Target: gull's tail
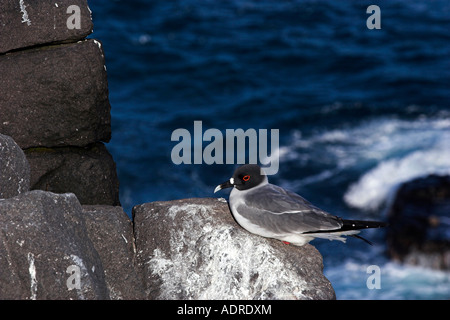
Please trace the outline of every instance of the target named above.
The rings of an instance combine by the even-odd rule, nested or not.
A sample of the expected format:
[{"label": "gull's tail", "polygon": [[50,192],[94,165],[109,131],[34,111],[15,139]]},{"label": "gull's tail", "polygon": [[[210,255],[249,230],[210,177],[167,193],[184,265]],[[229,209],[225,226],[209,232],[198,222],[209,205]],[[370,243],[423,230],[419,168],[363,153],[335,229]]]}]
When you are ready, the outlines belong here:
[{"label": "gull's tail", "polygon": [[361,230],[371,228],[377,228],[386,227],[387,223],[376,221],[350,220],[341,219],[343,224],[341,228],[333,230],[324,230],[316,231],[304,232],[304,234],[311,234],[316,237],[325,238],[331,240],[339,240],[345,242],[345,238],[341,237],[342,235],[354,237],[362,240],[370,245],[373,245],[370,241],[358,235],[357,235]]},{"label": "gull's tail", "polygon": [[372,228],[377,228],[386,227],[387,223],[382,222],[378,221],[373,221],[353,220],[342,220],[343,224],[343,226],[338,230],[341,231],[354,230],[358,230]]}]

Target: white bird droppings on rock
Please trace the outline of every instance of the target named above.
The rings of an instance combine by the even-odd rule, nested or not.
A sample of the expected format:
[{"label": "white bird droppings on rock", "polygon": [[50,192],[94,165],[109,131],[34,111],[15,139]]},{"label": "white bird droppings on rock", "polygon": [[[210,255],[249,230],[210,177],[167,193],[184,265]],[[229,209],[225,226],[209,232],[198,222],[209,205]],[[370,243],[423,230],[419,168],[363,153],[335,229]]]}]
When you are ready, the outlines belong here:
[{"label": "white bird droppings on rock", "polygon": [[[137,246],[144,249],[137,258],[142,261],[149,281],[148,287],[158,295],[149,297],[153,299],[327,299],[334,299],[334,291],[322,272],[322,261],[319,253],[310,245],[303,247],[288,246],[278,241],[263,238],[249,233],[237,225],[232,218],[227,205],[221,203],[215,199],[186,199],[177,201],[148,203],[134,208],[137,233],[136,238]],[[165,234],[164,241],[157,235]],[[139,230],[145,230],[145,234]]]},{"label": "white bird droppings on rock", "polygon": [[37,296],[37,284],[36,271],[34,254],[30,252],[29,252],[27,256],[28,261],[29,265],[30,283],[30,294],[31,292],[30,299],[32,300],[36,300]]}]

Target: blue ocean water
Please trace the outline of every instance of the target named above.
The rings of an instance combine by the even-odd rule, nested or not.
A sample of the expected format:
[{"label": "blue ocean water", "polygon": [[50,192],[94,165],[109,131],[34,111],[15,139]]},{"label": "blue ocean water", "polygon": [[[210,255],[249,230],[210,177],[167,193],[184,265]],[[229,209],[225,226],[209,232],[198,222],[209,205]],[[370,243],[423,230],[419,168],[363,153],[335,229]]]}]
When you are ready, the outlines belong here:
[{"label": "blue ocean water", "polygon": [[[385,207],[399,183],[431,173],[450,174],[450,2],[446,0],[333,1],[317,0],[293,1],[269,0],[130,0],[90,0],[89,4],[93,12],[94,32],[90,37],[101,40],[104,48],[112,109],[112,140],[107,146],[116,161],[120,182],[121,202],[128,215],[134,205],[146,202],[194,197],[213,197],[214,186],[230,178],[235,165],[174,165],[171,159],[171,151],[177,142],[171,141],[171,133],[179,127],[193,132],[194,121],[202,121],[203,129],[279,129],[280,173],[270,177],[271,181],[301,194],[319,207],[344,218],[383,220]],[[349,239],[347,244],[318,240],[312,242],[324,256],[324,271],[335,289],[338,299],[450,299],[450,273],[399,265],[385,258],[384,230],[369,230],[363,234],[376,244],[371,248],[356,239]],[[377,4],[381,12],[381,29],[368,30],[366,7]],[[381,271],[381,288],[369,290],[366,284],[368,265],[378,265]]]}]

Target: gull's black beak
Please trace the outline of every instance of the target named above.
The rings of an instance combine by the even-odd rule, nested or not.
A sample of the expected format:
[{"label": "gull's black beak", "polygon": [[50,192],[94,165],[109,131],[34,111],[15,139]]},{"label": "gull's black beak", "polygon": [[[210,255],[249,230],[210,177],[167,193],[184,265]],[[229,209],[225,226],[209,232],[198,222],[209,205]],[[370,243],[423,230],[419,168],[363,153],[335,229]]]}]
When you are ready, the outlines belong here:
[{"label": "gull's black beak", "polygon": [[234,181],[232,177],[231,179],[219,185],[214,189],[214,193],[215,193],[223,189],[233,187],[234,185]]}]

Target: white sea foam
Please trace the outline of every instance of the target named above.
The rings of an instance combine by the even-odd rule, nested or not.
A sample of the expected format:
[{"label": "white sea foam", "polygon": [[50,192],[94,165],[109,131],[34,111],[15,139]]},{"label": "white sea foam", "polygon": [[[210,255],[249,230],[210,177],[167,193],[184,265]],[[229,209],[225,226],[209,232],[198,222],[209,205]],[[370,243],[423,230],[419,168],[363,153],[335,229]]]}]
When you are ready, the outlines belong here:
[{"label": "white sea foam", "polygon": [[367,271],[369,264],[351,260],[347,260],[341,264],[325,270],[325,276],[332,282],[336,292],[337,299],[343,300],[364,299],[389,300],[402,299],[448,299],[450,296],[450,272],[446,271],[428,269],[421,267],[400,264],[392,262],[386,262],[379,265],[380,275],[380,289],[369,289],[367,286],[367,279],[373,274]]},{"label": "white sea foam", "polygon": [[411,179],[432,174],[450,174],[450,119],[447,114],[440,118],[428,118],[424,117],[414,120],[401,120],[394,118],[379,118],[364,122],[354,127],[326,131],[307,137],[303,137],[300,131],[294,133],[290,145],[281,147],[280,157],[281,162],[294,160],[301,165],[311,161],[322,162],[325,167],[323,171],[290,184],[290,188],[294,188],[331,178],[342,172],[352,172],[364,170],[358,180],[350,184],[344,196],[344,201],[350,206],[364,210],[373,210],[378,208],[386,202],[400,184]]},{"label": "white sea foam", "polygon": [[[406,120],[384,117],[361,122],[354,126],[342,127],[338,129],[320,131],[310,135],[300,131],[293,132],[290,143],[280,146],[280,167],[283,172],[283,164],[289,161],[306,168],[313,163],[322,167],[320,171],[297,180],[289,178],[282,182],[285,187],[294,190],[304,187],[310,184],[323,183],[338,176],[342,179],[359,174],[354,181],[348,181],[348,187],[344,194],[344,201],[349,205],[362,210],[377,209],[390,198],[401,183],[408,180],[430,174],[450,174],[450,119],[448,113],[433,118],[423,117],[413,120]],[[383,257],[382,251],[375,252],[373,247],[362,255],[364,261],[348,260],[341,263],[325,266],[325,275],[332,283],[338,299],[448,299],[450,295],[450,273],[394,263]],[[379,265],[381,272],[381,289],[369,289],[365,283],[371,274],[367,272],[367,267],[372,264]],[[385,247],[379,245],[380,250]]]},{"label": "white sea foam", "polygon": [[450,175],[450,148],[445,149],[441,142],[429,150],[422,150],[411,153],[401,158],[383,161],[374,168],[365,174],[355,183],[350,186],[344,197],[347,204],[360,209],[374,210],[380,207],[398,187],[402,183],[415,178],[432,174]]},{"label": "white sea foam", "polygon": [[377,165],[362,175],[358,181],[350,185],[344,197],[345,202],[349,205],[360,209],[371,210],[379,208],[393,193],[400,184],[409,180],[431,174],[450,175],[450,120],[446,119],[431,120],[407,123],[402,121],[400,126],[394,129],[390,136],[392,137],[388,142],[390,151],[386,155],[400,153],[400,155],[381,159]]}]

